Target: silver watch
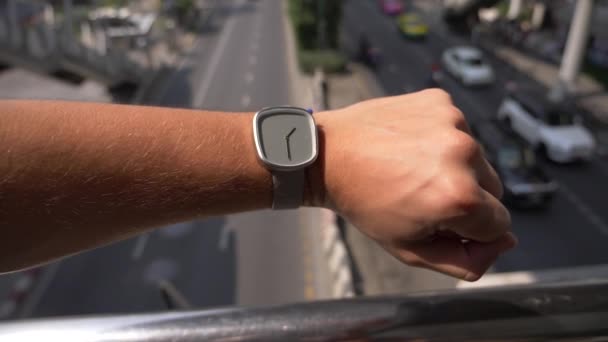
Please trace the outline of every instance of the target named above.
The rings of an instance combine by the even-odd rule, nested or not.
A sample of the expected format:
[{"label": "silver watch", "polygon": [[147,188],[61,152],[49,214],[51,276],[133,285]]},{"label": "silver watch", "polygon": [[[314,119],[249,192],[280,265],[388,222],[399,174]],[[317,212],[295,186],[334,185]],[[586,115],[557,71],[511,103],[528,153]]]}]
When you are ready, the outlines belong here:
[{"label": "silver watch", "polygon": [[273,181],[273,209],[290,209],[299,207],[302,203],[305,181],[305,169],[316,160],[318,153],[318,146],[317,129],[312,114],[305,109],[294,107],[282,106],[265,108],[256,113],[253,120],[253,132],[257,154],[260,161],[271,172]]}]

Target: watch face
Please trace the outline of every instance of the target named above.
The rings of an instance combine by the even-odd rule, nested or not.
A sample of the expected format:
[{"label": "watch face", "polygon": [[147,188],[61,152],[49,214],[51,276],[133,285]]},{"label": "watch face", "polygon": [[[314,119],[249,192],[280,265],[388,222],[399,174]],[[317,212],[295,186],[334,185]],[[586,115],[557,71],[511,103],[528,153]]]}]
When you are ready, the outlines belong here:
[{"label": "watch face", "polygon": [[289,170],[306,166],[314,162],[317,155],[317,141],[315,124],[312,116],[303,109],[287,107],[277,107],[263,110],[257,113],[254,122],[254,132],[258,153],[263,162],[272,168]]}]

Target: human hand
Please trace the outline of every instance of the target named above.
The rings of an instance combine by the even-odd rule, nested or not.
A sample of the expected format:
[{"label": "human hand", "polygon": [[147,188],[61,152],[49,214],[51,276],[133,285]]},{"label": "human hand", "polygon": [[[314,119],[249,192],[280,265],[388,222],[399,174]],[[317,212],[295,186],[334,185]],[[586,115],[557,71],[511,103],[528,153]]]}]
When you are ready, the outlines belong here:
[{"label": "human hand", "polygon": [[363,102],[342,109],[316,114],[322,149],[319,169],[324,183],[322,205],[335,210],[344,216],[364,233],[375,240],[396,258],[409,265],[431,269],[468,281],[478,280],[501,254],[515,246],[518,241],[510,231],[510,215],[499,199],[502,195],[502,185],[497,175],[484,157],[480,147],[471,136],[463,115],[452,103],[449,95],[442,90],[432,89],[407,95],[381,98]]}]

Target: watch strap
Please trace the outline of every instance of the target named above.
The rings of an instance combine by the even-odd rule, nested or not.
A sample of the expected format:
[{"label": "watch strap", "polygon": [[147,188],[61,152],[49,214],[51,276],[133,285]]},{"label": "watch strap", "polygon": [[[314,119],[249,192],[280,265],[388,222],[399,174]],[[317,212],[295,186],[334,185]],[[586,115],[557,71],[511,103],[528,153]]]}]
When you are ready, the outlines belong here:
[{"label": "watch strap", "polygon": [[294,209],[299,207],[302,205],[305,179],[305,169],[299,169],[301,170],[289,171],[272,171],[273,183],[273,200],[272,209]]}]

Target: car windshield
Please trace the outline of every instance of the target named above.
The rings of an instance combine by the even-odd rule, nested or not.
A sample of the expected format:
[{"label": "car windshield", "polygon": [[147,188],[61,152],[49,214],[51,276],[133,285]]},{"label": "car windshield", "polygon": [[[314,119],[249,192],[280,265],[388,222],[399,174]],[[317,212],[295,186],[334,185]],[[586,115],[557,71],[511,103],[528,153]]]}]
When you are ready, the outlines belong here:
[{"label": "car windshield", "polygon": [[569,112],[557,110],[549,112],[546,116],[546,123],[551,126],[570,126],[575,124],[575,116]]},{"label": "car windshield", "polygon": [[469,56],[469,57],[460,58],[464,61],[463,62],[471,66],[482,66],[484,63],[483,59],[479,57],[473,57]]},{"label": "car windshield", "polygon": [[509,169],[519,169],[528,168],[534,166],[536,162],[534,152],[527,148],[520,148],[513,146],[501,148],[498,152],[497,156],[498,164],[502,167]]}]

